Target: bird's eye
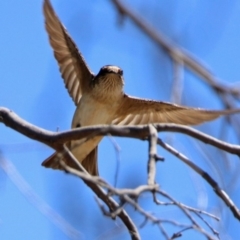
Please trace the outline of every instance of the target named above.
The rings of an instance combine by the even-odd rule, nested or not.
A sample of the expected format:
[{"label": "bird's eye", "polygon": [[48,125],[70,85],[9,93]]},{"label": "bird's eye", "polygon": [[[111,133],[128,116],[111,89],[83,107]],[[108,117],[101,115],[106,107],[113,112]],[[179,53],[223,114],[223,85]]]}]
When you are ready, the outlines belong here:
[{"label": "bird's eye", "polygon": [[109,73],[109,70],[106,68],[102,68],[100,71],[101,74],[103,75]]},{"label": "bird's eye", "polygon": [[123,75],[123,71],[124,70],[120,69],[118,70],[118,74],[122,76]]}]

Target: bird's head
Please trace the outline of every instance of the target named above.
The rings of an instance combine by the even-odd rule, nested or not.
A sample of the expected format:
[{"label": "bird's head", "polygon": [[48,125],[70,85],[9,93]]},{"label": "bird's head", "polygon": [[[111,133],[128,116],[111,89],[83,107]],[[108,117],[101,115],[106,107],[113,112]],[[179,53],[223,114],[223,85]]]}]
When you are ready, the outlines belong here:
[{"label": "bird's head", "polygon": [[104,76],[108,75],[110,76],[111,74],[115,75],[119,75],[117,76],[122,77],[123,75],[123,70],[120,68],[116,66],[110,65],[105,65],[107,66],[103,66],[100,70],[97,76]]},{"label": "bird's head", "polygon": [[123,91],[124,80],[123,79],[123,70],[120,68],[116,66],[111,65],[107,65],[103,67],[102,67],[99,72],[95,77],[93,81],[94,87],[97,91],[104,91],[105,94],[115,94],[122,93]]}]

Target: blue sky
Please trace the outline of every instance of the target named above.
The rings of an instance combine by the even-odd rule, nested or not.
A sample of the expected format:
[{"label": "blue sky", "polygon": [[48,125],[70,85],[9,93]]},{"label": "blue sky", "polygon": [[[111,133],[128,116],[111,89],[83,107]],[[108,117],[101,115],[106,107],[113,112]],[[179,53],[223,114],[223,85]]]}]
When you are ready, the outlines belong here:
[{"label": "blue sky", "polygon": [[[11,109],[27,121],[52,131],[69,129],[75,108],[64,86],[45,31],[41,0],[16,2],[12,0],[0,1],[0,28],[1,32],[0,43],[0,105]],[[101,66],[109,64],[119,65],[124,71],[125,83],[125,91],[131,95],[159,100],[170,101],[172,74],[172,63],[169,57],[127,19],[120,24],[118,15],[110,1],[82,0],[74,0],[64,1],[56,0],[51,3],[81,51],[93,72],[97,73]],[[213,72],[215,76],[225,83],[239,86],[240,72],[240,1],[215,1],[159,1],[153,0],[147,1],[133,0],[127,4],[149,21],[151,25],[165,34],[174,42],[192,53]],[[52,150],[25,137],[0,124],[0,147],[4,159],[11,161],[20,174],[42,200],[35,198],[38,206],[46,203],[80,232],[80,239],[128,239],[128,234],[119,221],[113,222],[102,215],[91,192],[80,180],[59,171],[54,171],[41,167],[41,162],[51,154]],[[70,239],[27,198],[28,188],[18,179],[18,187],[0,170],[0,239]],[[165,156],[166,162],[159,164],[157,179],[163,189],[169,192],[178,200],[195,207],[200,207],[213,212],[225,207],[219,202],[212,190],[195,174],[175,158],[159,148],[159,154]],[[209,153],[214,160],[220,158],[214,149],[200,145],[188,138],[175,134],[160,134],[165,139],[171,139],[174,146],[187,155],[216,178],[229,193],[237,205],[240,201],[238,178],[233,185],[231,176],[239,166],[238,159],[229,155],[231,161],[227,164],[220,162],[218,172],[211,162],[204,157]],[[135,187],[146,182],[147,142],[115,138],[121,149],[118,187]],[[191,106],[220,109],[224,106],[202,80],[195,77],[190,72],[185,72],[182,103]],[[116,165],[116,155],[111,138],[105,138],[101,143],[99,149],[99,166],[101,176],[113,184]],[[223,210],[222,239],[236,239],[240,234],[239,222],[235,220],[229,210]],[[139,201],[148,210],[154,211],[158,217],[177,217],[180,222],[182,216],[174,209],[155,207],[151,202],[150,196],[146,195]],[[222,120],[203,125],[200,129],[216,137],[220,136]],[[159,234],[158,228],[149,224],[140,231],[142,239],[156,238]],[[134,212],[131,208],[127,208],[137,225],[142,224],[143,218]],[[186,232],[183,239],[204,239],[195,233]],[[226,137],[230,142],[239,143],[230,129]],[[18,188],[22,186],[25,191],[25,196]],[[221,175],[228,178],[221,179]],[[201,148],[201,153],[197,152]]]}]

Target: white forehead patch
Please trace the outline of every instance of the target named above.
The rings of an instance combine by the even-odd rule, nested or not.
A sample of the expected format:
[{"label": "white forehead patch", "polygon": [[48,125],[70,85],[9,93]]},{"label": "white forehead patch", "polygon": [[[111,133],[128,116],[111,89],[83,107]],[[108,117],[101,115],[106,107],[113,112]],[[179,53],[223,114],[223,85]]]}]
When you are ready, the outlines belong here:
[{"label": "white forehead patch", "polygon": [[103,68],[107,69],[106,68],[113,72],[118,73],[120,69],[119,67],[115,66],[107,66]]},{"label": "white forehead patch", "polygon": [[119,72],[120,68],[115,66],[109,66],[109,68],[113,71],[117,73]]}]

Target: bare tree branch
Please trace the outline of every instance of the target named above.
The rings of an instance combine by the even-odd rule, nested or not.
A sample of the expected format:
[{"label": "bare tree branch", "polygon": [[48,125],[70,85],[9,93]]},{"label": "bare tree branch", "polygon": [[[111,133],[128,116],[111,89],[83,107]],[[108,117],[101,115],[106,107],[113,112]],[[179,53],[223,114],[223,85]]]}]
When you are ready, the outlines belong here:
[{"label": "bare tree branch", "polygon": [[[180,234],[173,234],[174,238],[170,238],[162,225],[164,223],[168,223],[180,227],[185,228],[181,231],[185,231],[188,229],[194,229],[200,232],[204,235],[209,239],[216,239],[211,236],[202,228],[197,223],[188,212],[188,209],[174,200],[174,199],[167,194],[161,190],[159,190],[158,185],[152,185],[152,184],[144,186],[144,185],[140,186],[135,189],[118,189],[112,186],[105,181],[99,177],[93,176],[84,171],[79,171],[68,166],[60,159],[60,162],[65,171],[74,175],[81,178],[87,185],[90,183],[105,188],[108,192],[108,196],[118,196],[120,199],[121,205],[114,209],[109,208],[109,211],[105,210],[104,206],[97,199],[97,202],[104,215],[110,217],[114,219],[118,216],[124,211],[123,206],[126,202],[131,205],[141,214],[145,217],[146,221],[151,221],[152,223],[157,224],[161,232],[166,239],[173,239]],[[143,192],[152,192],[153,196],[156,193],[160,194],[174,202],[174,204],[182,210],[192,223],[194,225],[189,225],[181,224],[177,222],[172,220],[160,219],[147,212],[142,208],[140,206],[136,201],[140,196]],[[77,163],[78,162],[69,150],[64,146],[65,151],[72,160],[82,168],[81,164]],[[105,203],[106,203],[106,199],[102,199]]]},{"label": "bare tree branch", "polygon": [[[88,187],[92,189],[92,190],[98,197],[100,199],[108,206],[110,212],[115,212],[118,208],[119,210],[119,204],[113,199],[97,184],[96,183],[96,179],[98,183],[99,182],[105,182],[99,179],[99,177],[95,177],[91,176],[77,160],[74,156],[64,144],[64,154],[68,155],[74,162],[78,167],[78,170],[68,167],[61,159],[61,155],[60,158],[60,162],[65,171],[75,175],[81,178]],[[140,237],[137,229],[135,225],[132,220],[124,209],[120,210],[117,215],[122,221],[127,228],[131,237],[132,240],[140,240]]]},{"label": "bare tree branch", "polygon": [[[240,100],[240,91],[239,87],[233,86],[228,86],[220,82],[209,70],[187,51],[179,47],[175,44],[168,38],[164,34],[157,30],[150,24],[144,19],[125,4],[120,0],[112,0],[113,5],[114,5],[122,18],[127,17],[142,31],[154,42],[170,56],[174,62],[174,66],[180,67],[181,65],[185,67],[194,73],[199,76],[210,86],[217,96],[222,102],[226,108],[236,108],[236,103],[234,103],[233,99]],[[234,120],[236,119],[231,119],[232,126],[233,126],[236,132],[240,136],[239,124]],[[179,101],[179,93],[177,97],[176,93],[174,94]],[[240,120],[238,117],[238,123]]]},{"label": "bare tree branch", "polygon": [[159,159],[157,155],[157,141],[158,137],[156,129],[153,125],[149,125],[149,152],[148,169],[148,185],[153,185],[155,184],[156,168],[156,163],[157,159]]},{"label": "bare tree branch", "polygon": [[[214,215],[209,213],[205,211],[194,208],[188,206],[183,204],[184,203],[178,203],[180,204],[186,209],[188,209],[190,211],[195,212],[193,213],[203,214],[210,217],[216,219],[214,220],[220,221],[220,219]],[[158,205],[165,205],[163,206],[175,205],[175,203],[173,202],[165,202],[159,201],[156,197],[156,195],[154,195],[154,202]]]},{"label": "bare tree branch", "polygon": [[168,151],[170,152],[186,164],[192,169],[200,175],[211,185],[213,189],[216,193],[225,203],[230,209],[235,217],[239,220],[240,220],[240,211],[235,205],[231,199],[223,189],[221,189],[217,182],[207,173],[191,161],[185,156],[181,153],[179,152],[169,145],[163,142],[162,140],[158,139],[158,144]]},{"label": "bare tree branch", "polygon": [[[203,178],[207,181],[207,182],[230,209],[235,217],[240,221],[240,211],[227,194],[211,176],[181,153],[169,145],[158,139],[158,132],[177,132],[188,135],[205,143],[233,154],[240,156],[240,146],[221,141],[208,135],[189,127],[175,124],[162,124],[135,126],[111,126],[105,125],[86,127],[59,133],[49,131],[35,126],[22,119],[10,110],[0,107],[0,122],[32,139],[39,141],[58,151],[59,161],[65,171],[82,179],[87,186],[97,195],[97,202],[103,214],[114,219],[119,217],[128,231],[132,240],[139,240],[140,236],[136,226],[124,208],[126,204],[131,206],[144,217],[143,227],[148,221],[158,226],[160,231],[165,239],[175,239],[181,237],[183,232],[194,229],[202,234],[208,239],[216,239],[207,232],[195,219],[197,217],[203,222],[218,239],[220,239],[219,234],[201,215],[208,216],[218,220],[215,216],[207,212],[187,206],[177,201],[160,189],[156,181],[156,161],[164,158],[157,156],[157,144],[165,149],[189,166]],[[147,185],[141,185],[133,189],[116,189],[117,171],[116,172],[114,187],[109,184],[102,178],[95,176],[91,176],[77,160],[66,146],[67,141],[85,138],[91,138],[97,136],[104,136],[107,135],[135,138],[142,140],[148,140],[149,144],[149,154],[147,174],[148,174]],[[155,29],[145,20],[124,4],[119,0],[112,0],[112,2],[120,14],[121,18],[127,17],[172,58],[174,66],[174,78],[173,97],[179,102],[181,98],[181,92],[177,94],[177,83],[181,83],[182,74],[186,68],[203,79],[213,90],[227,108],[235,107],[234,100],[240,101],[240,88],[232,87],[222,83],[203,65],[198,60],[185,50],[177,46],[169,39],[160,32]],[[176,221],[160,218],[142,208],[138,202],[139,198],[146,193],[151,194],[155,203],[159,205],[174,205],[183,212],[185,216],[190,222],[190,224],[183,224]],[[170,237],[164,226],[165,223],[182,228]],[[70,167],[61,160],[63,155],[67,155],[75,163],[76,169]],[[12,167],[1,161],[0,164],[3,169],[11,176]],[[239,123],[229,118],[237,133],[240,133]],[[64,230],[70,237],[72,232],[75,234],[71,226],[66,225]],[[159,202],[156,195],[167,198],[170,203]],[[109,209],[105,209],[105,205],[102,202],[106,204]],[[115,148],[118,150],[118,146],[114,143]],[[119,202],[115,201],[113,197],[117,198]],[[61,222],[56,223],[61,226]],[[58,219],[59,220],[58,216],[53,215]]]},{"label": "bare tree branch", "polygon": [[[75,140],[83,138],[91,138],[97,136],[102,136],[110,134],[113,136],[124,137],[128,137],[135,138],[143,140],[147,140],[149,135],[149,129],[148,125],[130,126],[101,125],[97,126],[85,127],[80,128],[62,132],[51,132],[35,126],[22,119],[16,114],[12,111],[6,108],[0,107],[0,122],[2,122],[7,126],[28,137],[43,143],[59,151],[63,150],[63,144],[71,140]],[[230,144],[210,136],[190,127],[176,124],[168,124],[154,124],[154,126],[158,132],[177,132],[182,133],[188,135],[205,143],[211,145],[227,152],[235,155],[240,156],[240,145]]]},{"label": "bare tree branch", "polygon": [[[30,138],[40,141],[57,150],[59,154],[59,160],[66,172],[68,172],[81,178],[87,186],[91,188],[96,195],[108,206],[109,210],[108,212],[101,207],[103,213],[113,218],[119,217],[127,228],[133,240],[140,239],[138,231],[135,225],[122,206],[126,203],[131,205],[148,220],[158,225],[159,229],[166,239],[172,239],[180,235],[181,231],[177,233],[170,238],[161,224],[165,222],[184,227],[183,225],[170,220],[166,220],[157,218],[148,213],[143,209],[139,205],[136,201],[143,192],[158,193],[168,198],[182,210],[192,223],[191,227],[189,226],[184,226],[185,231],[189,229],[194,229],[202,233],[209,239],[214,239],[203,229],[197,223],[190,214],[189,209],[178,203],[169,196],[159,190],[158,186],[155,182],[156,169],[155,165],[157,160],[162,159],[157,155],[156,144],[158,144],[176,156],[204,178],[213,188],[217,194],[231,210],[235,217],[240,221],[240,212],[228,196],[209,175],[183,155],[157,138],[157,132],[165,131],[178,132],[186,134],[218,148],[240,156],[240,147],[236,145],[230,144],[216,139],[208,135],[186,126],[173,124],[161,124],[136,126],[110,126],[106,125],[86,127],[69,131],[56,133],[44,130],[33,125],[22,119],[11,111],[5,108],[0,108],[0,121],[6,125]],[[149,140],[149,152],[148,175],[148,185],[139,187],[135,189],[118,189],[111,186],[102,179],[98,177],[91,176],[75,158],[66,146],[65,143],[69,141],[84,138],[91,138],[100,135],[102,136],[110,134],[114,136],[137,138],[143,140]],[[67,154],[75,163],[77,169],[69,168],[61,159],[62,154]],[[120,205],[110,197],[117,196],[120,200]],[[217,233],[209,224],[209,227],[216,236]],[[106,193],[102,188],[107,189]],[[204,222],[204,218],[199,218]]]},{"label": "bare tree branch", "polygon": [[[184,205],[182,205],[182,203],[177,202],[177,201],[170,196],[170,195],[165,192],[161,190],[158,190],[153,194],[157,193],[163,196],[168,199],[181,209],[183,212],[193,224],[192,228],[194,228],[201,232],[209,239],[215,239],[215,238],[211,236],[198,224],[197,223],[192,217],[189,213],[187,208],[184,207]],[[177,232],[176,236],[180,235]],[[214,235],[216,231],[214,229]],[[216,233],[217,237],[219,236]],[[186,230],[188,229],[184,229],[184,231]],[[155,198],[154,194],[153,197]],[[170,239],[175,239],[173,238],[172,238]],[[211,229],[212,231],[212,228]]]},{"label": "bare tree branch", "polygon": [[168,38],[158,31],[152,27],[149,23],[128,7],[120,0],[112,0],[112,2],[117,9],[120,15],[127,17],[149,37],[161,48],[165,50],[173,59],[173,60],[182,64],[192,71],[198,75],[210,85],[216,92],[226,94],[230,94],[240,99],[240,90],[234,87],[232,88],[225,85],[219,83],[218,79],[215,78],[210,71],[197,60],[192,56],[185,50],[177,46],[171,42]]}]

